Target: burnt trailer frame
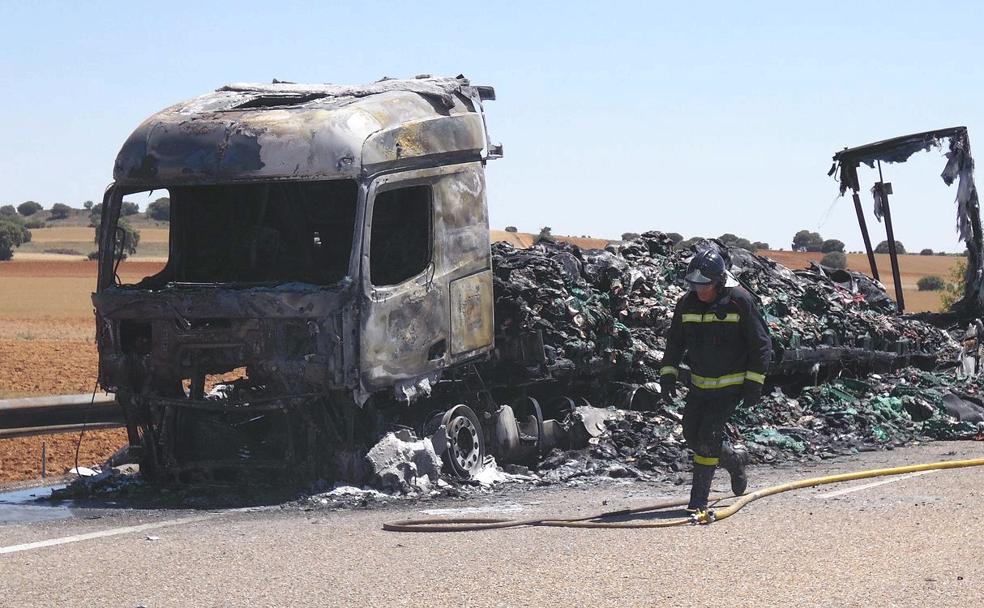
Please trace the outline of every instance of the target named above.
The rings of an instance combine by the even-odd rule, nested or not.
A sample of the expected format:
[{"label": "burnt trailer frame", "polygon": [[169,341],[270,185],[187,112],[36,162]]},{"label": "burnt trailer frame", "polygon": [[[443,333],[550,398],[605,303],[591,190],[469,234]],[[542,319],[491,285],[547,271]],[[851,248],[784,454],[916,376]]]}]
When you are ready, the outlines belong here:
[{"label": "burnt trailer frame", "polygon": [[881,163],[901,163],[907,161],[914,153],[942,146],[944,140],[948,140],[947,163],[940,177],[947,186],[959,181],[956,195],[957,215],[956,229],[960,238],[968,248],[968,261],[965,278],[965,291],[963,297],[953,305],[952,310],[960,318],[979,317],[984,313],[984,236],[982,232],[978,194],[974,179],[974,161],[972,157],[968,130],[964,125],[901,136],[842,150],[833,155],[833,163],[827,175],[837,175],[841,196],[851,189],[855,209],[866,250],[873,279],[880,279],[859,194],[860,188],[858,169],[861,164],[878,169],[880,179],[871,187],[875,203],[874,212],[877,219],[884,217],[897,303],[900,311],[904,311],[904,300],[889,197],[893,192],[892,184],[884,181]]},{"label": "burnt trailer frame", "polygon": [[[493,348],[492,279],[484,171],[485,161],[501,157],[501,147],[490,144],[482,102],[494,99],[494,91],[460,77],[378,81],[368,85],[233,84],[161,111],[140,125],[121,148],[103,203],[97,288],[94,295],[100,386],[116,393],[125,415],[131,447],[141,451],[149,471],[181,477],[266,468],[312,476],[358,477],[359,454],[381,425],[415,409],[405,406],[429,394],[436,382],[488,357]],[[116,275],[120,212],[124,196],[163,188],[189,194],[172,200],[172,212],[207,199],[202,193],[238,188],[244,199],[259,187],[261,219],[269,206],[270,190],[286,202],[308,184],[343,180],[357,184],[353,230],[346,275],[332,284],[279,281],[239,284],[234,281],[198,282],[184,280],[198,272],[182,264],[182,230],[199,229],[192,223],[173,222],[168,264],[160,274],[136,285],[121,285]],[[427,262],[393,284],[375,285],[371,276],[373,241],[374,212],[384,195],[400,190],[416,192],[415,207],[430,215]],[[224,459],[213,457],[211,447],[222,442],[226,424],[239,428],[259,427],[252,444]],[[250,382],[224,396],[205,395],[205,377],[246,367]],[[265,225],[258,228],[252,244],[254,266],[259,240],[271,251],[282,251],[290,239]],[[282,430],[283,444],[271,445],[271,430]],[[399,209],[389,221],[399,226]],[[287,352],[301,342],[300,352]]]}]

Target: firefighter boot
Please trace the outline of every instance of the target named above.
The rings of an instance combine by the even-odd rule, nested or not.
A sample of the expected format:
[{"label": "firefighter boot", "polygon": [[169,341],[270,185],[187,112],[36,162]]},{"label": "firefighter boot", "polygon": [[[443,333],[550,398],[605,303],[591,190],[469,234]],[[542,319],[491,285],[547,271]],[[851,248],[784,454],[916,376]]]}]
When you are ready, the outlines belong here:
[{"label": "firefighter boot", "polygon": [[693,513],[706,510],[712,482],[716,467],[715,465],[704,465],[695,463],[693,467],[693,479],[689,504],[686,508],[687,512]]},{"label": "firefighter boot", "polygon": [[731,486],[733,493],[737,496],[743,495],[747,488],[748,481],[745,468],[748,459],[748,455],[744,450],[736,451],[729,443],[725,442],[722,447],[720,464],[729,472],[731,480]]}]

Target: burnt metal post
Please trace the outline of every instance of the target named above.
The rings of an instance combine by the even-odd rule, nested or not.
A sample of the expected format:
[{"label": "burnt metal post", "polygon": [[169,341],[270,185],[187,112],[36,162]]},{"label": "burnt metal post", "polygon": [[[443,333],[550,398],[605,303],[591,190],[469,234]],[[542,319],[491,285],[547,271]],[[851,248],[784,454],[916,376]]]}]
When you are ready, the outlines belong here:
[{"label": "burnt metal post", "polygon": [[879,275],[874,254],[863,211],[858,191],[855,189],[852,193],[855,208],[863,238],[866,251],[873,278],[880,281]]},{"label": "burnt metal post", "polygon": [[892,221],[888,194],[891,193],[891,185],[884,183],[881,170],[881,164],[878,160],[879,180],[876,186],[880,192],[888,242],[889,252],[898,307],[900,312],[904,312],[904,301],[897,250]]},{"label": "burnt metal post", "polygon": [[852,191],[852,196],[867,255],[873,279],[880,281],[880,278],[870,238],[859,195],[860,186],[857,171],[857,165],[845,165],[841,167],[842,173],[842,179]]}]

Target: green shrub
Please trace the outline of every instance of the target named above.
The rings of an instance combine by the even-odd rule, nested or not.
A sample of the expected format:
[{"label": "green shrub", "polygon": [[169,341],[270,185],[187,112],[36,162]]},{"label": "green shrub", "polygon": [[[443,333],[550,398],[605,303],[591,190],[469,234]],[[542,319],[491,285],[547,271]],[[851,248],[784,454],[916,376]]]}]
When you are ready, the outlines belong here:
[{"label": "green shrub", "polygon": [[948,273],[948,280],[939,299],[944,310],[948,310],[958,301],[964,296],[966,281],[966,274],[967,266],[966,259],[961,259],[953,266]]},{"label": "green shrub", "polygon": [[[874,252],[882,254],[886,253],[890,253],[889,248],[889,244],[887,240],[881,242],[877,245]],[[901,242],[896,239],[895,244],[897,254],[905,254],[906,252],[905,248]]]},{"label": "green shrub", "polygon": [[73,211],[71,207],[63,203],[55,203],[52,207],[50,212],[49,219],[54,220],[68,218]]},{"label": "green shrub", "polygon": [[0,217],[12,217],[17,216],[16,208],[12,205],[6,205],[0,206]]},{"label": "green shrub", "polygon": [[917,282],[918,291],[936,291],[944,289],[945,283],[941,277],[934,275],[921,277]]},{"label": "green shrub", "polygon": [[19,221],[13,221],[7,217],[0,220],[0,261],[5,261],[13,258],[13,250],[23,244],[31,240],[31,232]]},{"label": "green shrub", "polygon": [[829,268],[842,269],[846,268],[847,264],[847,260],[846,256],[843,252],[835,251],[824,255],[820,262],[821,265]]},{"label": "green shrub", "polygon": [[[120,219],[118,223],[118,229],[122,229],[123,233],[123,241],[117,240],[116,257],[124,258],[128,254],[132,255],[136,252],[140,239],[140,232],[132,227],[125,219]],[[95,228],[95,235],[94,242],[98,245],[101,239],[101,224]]]},{"label": "green shrub", "polygon": [[161,197],[150,203],[147,207],[146,212],[148,217],[154,220],[167,222],[170,218],[170,199],[167,197]]},{"label": "green shrub", "polygon": [[818,252],[825,241],[819,233],[806,230],[799,230],[794,236],[792,243],[792,251],[801,251]]},{"label": "green shrub", "polygon": [[26,217],[38,212],[43,209],[42,205],[34,201],[26,201],[17,206],[17,210],[21,215]]}]

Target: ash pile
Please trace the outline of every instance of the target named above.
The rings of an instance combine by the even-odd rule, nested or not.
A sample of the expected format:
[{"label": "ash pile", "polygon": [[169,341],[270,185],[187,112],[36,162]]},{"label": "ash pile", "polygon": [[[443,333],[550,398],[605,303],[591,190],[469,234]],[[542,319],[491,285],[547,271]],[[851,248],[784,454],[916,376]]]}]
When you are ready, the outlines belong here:
[{"label": "ash pile", "polygon": [[669,478],[682,483],[689,461],[680,426],[683,398],[667,405],[659,397],[658,371],[675,303],[685,293],[684,272],[694,252],[713,246],[728,254],[732,274],[758,298],[772,335],[774,354],[764,398],[751,411],[739,409],[728,428],[731,441],[745,445],[755,462],[821,458],[933,439],[983,438],[984,402],[980,396],[982,385],[976,378],[958,379],[955,371],[938,369],[955,360],[960,344],[945,330],[900,314],[881,284],[859,273],[817,266],[793,271],[767,258],[707,240],[688,250],[674,250],[670,239],[660,232],[648,232],[629,242],[599,250],[583,250],[572,244],[545,241],[525,250],[501,242],[493,245],[497,357],[480,369],[489,386],[510,386],[514,400],[507,417],[518,420],[520,432],[540,437],[535,455],[503,445],[492,445],[502,461],[523,462],[545,479],[558,481],[590,476]]}]

